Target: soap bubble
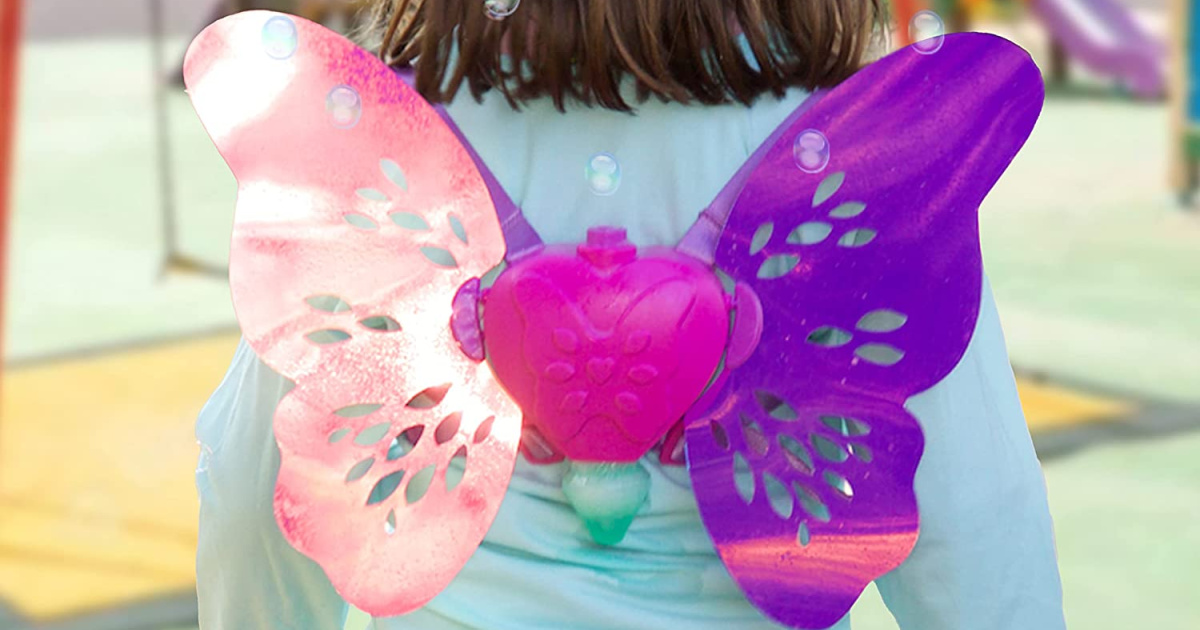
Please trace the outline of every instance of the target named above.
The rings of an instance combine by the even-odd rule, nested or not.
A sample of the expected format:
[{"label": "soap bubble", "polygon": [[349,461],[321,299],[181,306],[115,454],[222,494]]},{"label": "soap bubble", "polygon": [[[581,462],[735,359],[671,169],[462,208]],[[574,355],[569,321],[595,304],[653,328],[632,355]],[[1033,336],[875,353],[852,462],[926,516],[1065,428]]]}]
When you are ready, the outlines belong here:
[{"label": "soap bubble", "polygon": [[620,165],[615,156],[608,153],[597,153],[589,158],[585,171],[585,177],[590,188],[593,193],[600,196],[608,196],[614,194],[620,186],[621,180],[621,172]]},{"label": "soap bubble", "polygon": [[501,20],[513,14],[518,8],[520,4],[520,0],[485,0],[484,4],[488,17],[495,20]]},{"label": "soap bubble", "polygon": [[922,54],[931,54],[937,52],[942,47],[945,33],[945,26],[943,21],[937,13],[929,10],[921,10],[910,19],[909,30],[910,39],[913,43],[913,49]]},{"label": "soap bubble", "polygon": [[331,90],[327,97],[327,110],[331,115],[334,126],[344,129],[351,128],[357,124],[362,114],[362,102],[358,92],[351,87],[344,85],[339,85]]},{"label": "soap bubble", "polygon": [[262,42],[267,55],[278,60],[288,59],[295,53],[298,47],[298,33],[296,25],[290,18],[283,16],[275,16],[266,21],[262,31]]},{"label": "soap bubble", "polygon": [[793,144],[793,157],[798,168],[807,173],[818,173],[825,169],[830,159],[830,145],[828,139],[820,131],[813,129],[807,129],[798,134]]}]

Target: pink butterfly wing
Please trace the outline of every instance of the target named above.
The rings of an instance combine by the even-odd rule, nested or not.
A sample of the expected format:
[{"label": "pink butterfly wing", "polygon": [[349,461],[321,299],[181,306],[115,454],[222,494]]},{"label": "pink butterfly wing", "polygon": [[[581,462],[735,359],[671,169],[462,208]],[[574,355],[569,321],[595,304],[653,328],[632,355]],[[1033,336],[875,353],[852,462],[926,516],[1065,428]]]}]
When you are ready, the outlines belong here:
[{"label": "pink butterfly wing", "polygon": [[346,600],[374,615],[397,615],[417,609],[446,586],[479,545],[497,511],[514,467],[521,415],[486,365],[463,356],[450,330],[457,288],[500,263],[506,248],[487,187],[465,148],[430,106],[375,57],[336,34],[303,19],[266,12],[246,12],[211,25],[190,46],[184,75],[195,109],[240,184],[229,272],[234,303],[244,334],[262,360],[297,384],[276,409],[275,432],[282,456],[274,509],[287,541],[320,564]]},{"label": "pink butterfly wing", "polygon": [[726,566],[754,604],[774,619],[799,628],[826,628],[844,616],[867,583],[902,563],[917,539],[919,518],[912,483],[924,443],[919,424],[903,407],[907,398],[936,384],[959,362],[975,327],[982,280],[976,209],[1030,134],[1043,100],[1040,73],[1024,51],[993,35],[947,35],[939,52],[924,56],[910,46],[866,67],[782,129],[739,193],[716,251],[716,265],[753,290],[762,303],[761,341],[745,364],[725,374],[726,384],[709,401],[707,413],[690,414],[686,424],[688,461],[702,515]]}]

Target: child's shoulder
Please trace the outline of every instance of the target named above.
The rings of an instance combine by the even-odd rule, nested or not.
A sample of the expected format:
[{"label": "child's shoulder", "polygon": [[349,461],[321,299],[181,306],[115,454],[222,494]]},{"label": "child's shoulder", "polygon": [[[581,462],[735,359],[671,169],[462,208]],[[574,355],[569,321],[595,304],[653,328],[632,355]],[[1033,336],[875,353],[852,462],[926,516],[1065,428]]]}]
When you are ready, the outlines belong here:
[{"label": "child's shoulder", "polygon": [[[515,112],[499,93],[489,93],[479,102],[468,95],[449,104],[446,109],[475,150],[544,238],[554,241],[578,241],[587,225],[612,224],[628,228],[631,239],[644,244],[674,242],[751,154],[787,116],[803,103],[808,93],[794,89],[783,98],[762,97],[751,107],[738,104],[701,106],[653,101],[644,103],[632,114],[575,105],[560,113],[548,100],[531,101]],[[597,181],[586,174],[598,158],[610,172]]]},{"label": "child's shoulder", "polygon": [[479,100],[463,92],[445,108],[460,126],[476,135],[499,133],[510,136],[516,128],[541,129],[547,132],[556,127],[570,127],[579,135],[587,135],[588,131],[609,134],[643,134],[689,126],[694,134],[725,126],[750,123],[756,128],[763,128],[763,138],[807,99],[811,93],[801,88],[793,88],[780,97],[765,94],[750,106],[734,103],[712,106],[661,101],[652,99],[638,104],[633,114],[569,103],[565,112],[557,110],[550,99],[537,99],[524,103],[519,110],[514,110],[499,91],[490,91]]}]

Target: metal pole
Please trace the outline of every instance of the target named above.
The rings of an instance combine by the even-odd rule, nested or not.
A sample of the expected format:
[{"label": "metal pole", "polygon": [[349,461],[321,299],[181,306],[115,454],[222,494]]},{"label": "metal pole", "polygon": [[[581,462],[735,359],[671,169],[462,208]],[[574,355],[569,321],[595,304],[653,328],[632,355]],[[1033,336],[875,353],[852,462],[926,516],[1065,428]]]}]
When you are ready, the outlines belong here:
[{"label": "metal pole", "polygon": [[[3,330],[3,304],[6,293],[6,278],[9,252],[8,243],[8,227],[11,210],[12,184],[12,167],[14,151],[16,122],[16,94],[18,83],[18,59],[22,26],[22,0],[0,0],[0,330]],[[0,335],[0,367],[3,363],[3,352],[2,335]]]},{"label": "metal pole", "polygon": [[178,250],[178,233],[176,219],[175,190],[167,106],[166,81],[163,60],[164,21],[161,0],[147,0],[150,20],[152,61],[151,66],[154,113],[152,119],[156,151],[155,160],[163,240],[165,251],[160,274],[165,274]]},{"label": "metal pole", "polygon": [[162,235],[165,251],[159,274],[160,279],[172,272],[197,273],[223,279],[228,277],[228,269],[183,254],[180,247],[179,236],[177,196],[169,120],[168,88],[173,82],[166,77],[164,60],[165,22],[163,14],[163,0],[148,0],[151,28],[151,42],[154,106],[155,113],[153,120],[156,149],[156,170],[159,187],[159,201],[162,226]]}]

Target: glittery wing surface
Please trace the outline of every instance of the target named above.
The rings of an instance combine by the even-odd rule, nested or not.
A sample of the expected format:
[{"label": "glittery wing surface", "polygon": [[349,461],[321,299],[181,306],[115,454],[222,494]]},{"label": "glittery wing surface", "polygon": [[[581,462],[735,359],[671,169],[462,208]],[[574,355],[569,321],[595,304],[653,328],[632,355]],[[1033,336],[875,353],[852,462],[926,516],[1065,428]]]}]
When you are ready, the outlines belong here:
[{"label": "glittery wing surface", "polygon": [[400,615],[422,605],[446,586],[478,546],[497,511],[513,469],[520,427],[520,412],[495,381],[487,365],[464,356],[451,333],[452,302],[459,287],[501,262],[506,248],[490,195],[468,152],[434,110],[373,55],[312,22],[268,12],[246,12],[211,25],[191,44],[184,67],[192,104],[240,184],[229,272],[235,306],[246,339],[265,362],[296,383],[275,412],[274,427],[282,458],[275,494],[276,519],[289,542],[321,565],[341,595],[374,615]]},{"label": "glittery wing surface", "polygon": [[725,564],[752,602],[768,615],[793,627],[825,628],[843,617],[868,582],[902,563],[916,541],[919,521],[912,483],[924,444],[919,424],[903,407],[907,398],[939,382],[961,359],[976,324],[982,277],[976,209],[1028,137],[1040,111],[1043,93],[1039,71],[1024,51],[1001,38],[977,34],[947,35],[940,50],[927,56],[910,47],[872,64],[824,97],[778,134],[736,198],[716,251],[716,265],[755,292],[762,303],[762,339],[745,364],[724,374],[725,383],[706,413],[689,415],[686,432],[688,461],[702,516]]}]

